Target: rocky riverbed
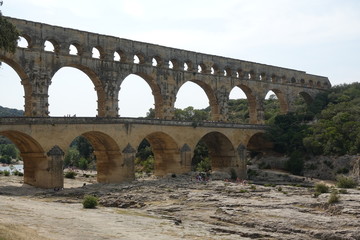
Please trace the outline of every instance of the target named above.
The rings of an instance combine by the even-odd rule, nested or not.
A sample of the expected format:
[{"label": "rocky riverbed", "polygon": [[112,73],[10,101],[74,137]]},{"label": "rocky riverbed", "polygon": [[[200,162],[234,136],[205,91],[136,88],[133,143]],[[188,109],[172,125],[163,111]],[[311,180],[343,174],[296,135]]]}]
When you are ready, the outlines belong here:
[{"label": "rocky riverbed", "polygon": [[[65,179],[65,189],[59,191],[38,189],[21,184],[22,178],[14,176],[8,177],[0,176],[0,226],[16,226],[29,233],[26,239],[171,239],[222,239],[226,240],[239,239],[360,239],[360,189],[348,189],[340,194],[340,202],[332,204],[328,203],[330,193],[324,193],[315,198],[313,184],[318,180],[300,178],[268,171],[265,175],[273,181],[269,184],[221,180],[198,181],[192,175],[171,176],[159,179],[152,178],[142,179],[130,183],[116,184],[94,184],[94,179],[79,177],[75,180]],[[100,205],[97,209],[83,209],[81,202],[86,193],[99,197]],[[8,239],[23,239],[20,237]]]}]

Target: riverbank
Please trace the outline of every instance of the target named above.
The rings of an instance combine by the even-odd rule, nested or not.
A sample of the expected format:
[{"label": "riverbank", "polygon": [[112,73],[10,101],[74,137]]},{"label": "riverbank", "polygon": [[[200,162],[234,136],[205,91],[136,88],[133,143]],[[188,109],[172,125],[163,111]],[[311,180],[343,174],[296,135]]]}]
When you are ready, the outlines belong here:
[{"label": "riverbank", "polygon": [[[209,240],[254,239],[360,239],[360,189],[350,189],[340,195],[340,202],[333,204],[328,203],[330,192],[314,197],[313,187],[303,187],[317,181],[298,183],[261,185],[241,182],[217,181],[201,182],[188,175],[160,179],[150,178],[122,184],[91,184],[92,179],[80,176],[75,179],[65,179],[65,189],[60,191],[38,189],[23,184],[21,176],[0,177],[0,226],[12,232],[12,226],[18,227],[20,232],[29,232],[34,239],[137,239],[205,239]],[[81,202],[86,193],[99,197],[101,205],[96,209],[83,209]],[[18,239],[13,231],[14,237],[2,239]]]}]

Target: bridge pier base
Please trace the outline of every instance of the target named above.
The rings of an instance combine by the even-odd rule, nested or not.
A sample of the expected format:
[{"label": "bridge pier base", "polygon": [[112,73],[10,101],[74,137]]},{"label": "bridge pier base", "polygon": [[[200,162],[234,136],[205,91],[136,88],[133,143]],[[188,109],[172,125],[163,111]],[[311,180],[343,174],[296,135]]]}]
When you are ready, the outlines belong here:
[{"label": "bridge pier base", "polygon": [[47,154],[47,158],[44,153],[26,153],[22,154],[24,161],[24,183],[37,187],[42,188],[61,188],[64,186],[63,163],[64,152],[57,146],[54,146]]}]

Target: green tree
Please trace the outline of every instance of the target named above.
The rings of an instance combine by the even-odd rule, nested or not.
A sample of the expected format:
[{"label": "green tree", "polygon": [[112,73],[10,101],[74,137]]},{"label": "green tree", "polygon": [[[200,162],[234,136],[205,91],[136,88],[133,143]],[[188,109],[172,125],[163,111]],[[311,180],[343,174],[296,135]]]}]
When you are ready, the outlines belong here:
[{"label": "green tree", "polygon": [[[17,45],[17,41],[19,37],[19,34],[15,26],[2,16],[2,12],[0,10],[0,49],[2,49],[6,51],[14,53],[16,49]],[[0,7],[2,5],[2,1],[1,3]]]},{"label": "green tree", "polygon": [[14,144],[2,144],[4,145],[0,145],[0,155],[5,156],[7,156],[11,158],[12,159],[18,159],[19,155],[19,152]]},{"label": "green tree", "polygon": [[204,142],[200,141],[196,146],[194,150],[194,155],[192,159],[192,170],[196,170],[196,171],[200,170],[200,168],[204,170],[210,170],[211,168],[211,161],[209,157],[209,151],[207,146]]},{"label": "green tree", "polygon": [[276,116],[272,125],[271,123],[265,135],[267,139],[274,143],[274,150],[280,153],[284,153],[289,155],[295,151],[305,151],[303,143],[303,138],[307,135],[308,125],[304,124],[302,120],[302,116],[300,116],[294,113],[288,113],[288,114]]},{"label": "green tree", "polygon": [[304,140],[304,144],[308,152],[317,155],[321,154],[328,155],[333,155],[356,154],[360,152],[360,83],[354,83],[349,85],[345,84],[334,87],[326,94],[325,108],[316,115],[317,121],[311,125],[309,133]]},{"label": "green tree", "polygon": [[70,147],[66,154],[65,153],[64,162],[64,166],[67,167],[73,167],[78,166],[78,162],[80,158],[80,154],[76,147]]}]

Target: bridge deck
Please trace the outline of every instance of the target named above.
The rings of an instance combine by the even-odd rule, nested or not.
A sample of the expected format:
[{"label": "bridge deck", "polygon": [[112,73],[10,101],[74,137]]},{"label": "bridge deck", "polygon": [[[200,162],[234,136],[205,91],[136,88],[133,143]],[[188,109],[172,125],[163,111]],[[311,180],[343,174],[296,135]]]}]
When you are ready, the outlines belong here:
[{"label": "bridge deck", "polygon": [[244,124],[223,122],[209,121],[187,121],[171,120],[157,119],[135,118],[110,118],[88,117],[0,117],[0,125],[20,125],[27,124],[36,125],[51,124],[49,125],[58,124],[142,124],[172,126],[190,126],[194,127],[221,128],[249,129],[254,129],[263,130],[267,128],[267,125],[259,124]]}]

